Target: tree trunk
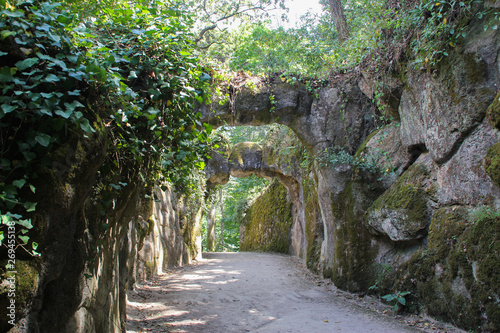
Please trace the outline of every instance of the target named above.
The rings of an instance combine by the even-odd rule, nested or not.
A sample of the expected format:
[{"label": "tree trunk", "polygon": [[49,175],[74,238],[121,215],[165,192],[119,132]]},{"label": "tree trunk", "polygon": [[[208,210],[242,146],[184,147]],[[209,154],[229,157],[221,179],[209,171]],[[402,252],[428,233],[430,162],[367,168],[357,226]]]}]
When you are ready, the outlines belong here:
[{"label": "tree trunk", "polygon": [[350,36],[349,31],[344,13],[342,5],[341,0],[329,0],[330,11],[337,31],[338,39],[340,44],[343,44],[347,40],[348,40]]}]

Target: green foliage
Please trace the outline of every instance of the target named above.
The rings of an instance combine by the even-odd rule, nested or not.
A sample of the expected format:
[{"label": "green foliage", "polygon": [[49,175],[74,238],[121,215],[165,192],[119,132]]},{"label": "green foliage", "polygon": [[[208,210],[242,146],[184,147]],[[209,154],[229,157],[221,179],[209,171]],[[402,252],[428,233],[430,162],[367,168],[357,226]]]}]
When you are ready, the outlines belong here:
[{"label": "green foliage", "polygon": [[255,74],[272,73],[285,73],[290,76],[299,75],[313,77],[328,76],[331,72],[350,71],[358,65],[368,65],[364,61],[369,59],[369,65],[375,73],[387,67],[390,69],[397,65],[409,44],[411,51],[408,58],[416,68],[427,68],[435,65],[453,49],[466,35],[466,28],[472,18],[481,19],[488,16],[489,20],[485,22],[485,29],[498,29],[500,12],[496,11],[489,12],[483,8],[483,1],[467,0],[440,1],[426,0],[414,2],[396,2],[388,3],[383,0],[345,0],[343,4],[347,22],[350,30],[351,38],[341,45],[338,43],[332,18],[328,10],[327,2],[324,2],[324,12],[320,15],[305,14],[297,28],[273,27],[269,21],[243,23],[225,32],[224,42],[214,44],[203,54],[204,61],[211,66],[234,71],[249,71]]},{"label": "green foliage", "polygon": [[[222,196],[217,199],[217,192],[221,189],[217,188],[212,191],[210,201],[207,205],[216,205],[216,233],[218,241],[217,245],[217,249],[223,251],[239,251],[240,243],[240,224],[244,217],[246,211],[255,198],[269,185],[269,181],[265,179],[255,176],[244,178],[235,178],[231,177],[229,182],[222,186]],[[219,239],[220,231],[220,227],[221,221],[223,224],[223,241]],[[204,221],[202,234],[206,236],[206,221]],[[203,247],[206,248],[206,237],[203,240]]]},{"label": "green foliage", "polygon": [[320,38],[306,28],[286,30],[282,27],[274,29],[264,22],[257,24],[242,25],[238,30],[233,31],[230,37],[230,43],[216,48],[210,49],[206,55],[207,58],[225,59],[225,63],[228,69],[236,71],[249,71],[257,74],[283,72],[305,75],[326,71],[325,65],[321,58],[332,47],[328,43],[332,38]]},{"label": "green foliage", "polygon": [[229,126],[225,126],[221,127],[216,131],[227,137],[228,143],[231,146],[237,143],[244,142],[253,142],[261,144],[264,142],[268,133],[273,130],[276,125],[265,125],[261,126],[235,126],[233,127]]},{"label": "green foliage", "polygon": [[[207,98],[206,92],[209,82],[209,77],[199,65],[194,50],[193,37],[189,32],[194,20],[183,10],[181,2],[165,2],[159,1],[147,2],[139,1],[135,3],[122,2],[120,6],[111,6],[103,8],[97,3],[96,9],[101,11],[91,31],[83,33],[75,28],[75,37],[79,46],[92,47],[86,54],[91,54],[90,71],[100,83],[112,88],[108,98],[110,102],[108,106],[116,112],[109,116],[109,121],[115,126],[120,135],[114,136],[114,146],[128,152],[137,162],[149,165],[148,175],[162,174],[162,179],[183,187],[188,185],[188,178],[192,165],[203,167],[202,158],[207,147],[208,135],[211,130],[210,126],[202,127],[200,120],[201,114],[192,113],[196,102],[201,102]],[[88,40],[89,32],[94,39]],[[107,76],[101,75],[103,69]]]},{"label": "green foliage", "polygon": [[233,179],[225,186],[224,207],[224,216],[223,220],[224,226],[224,240],[225,246],[233,251],[239,250],[240,232],[240,224],[245,215],[245,212],[253,201],[269,183],[268,180],[254,176],[244,178],[239,178]]},{"label": "green foliage", "polygon": [[[483,2],[478,0],[450,1],[443,1],[423,0],[409,15],[409,19],[415,27],[417,29],[421,30],[417,37],[413,39],[411,44],[415,59],[413,63],[416,68],[423,68],[435,66],[442,58],[448,56],[448,50],[455,47],[458,42],[466,36],[466,28],[468,21],[474,17],[480,19],[484,17],[487,12],[481,9]],[[497,26],[493,26],[495,30]]]},{"label": "green foliage", "polygon": [[333,168],[338,165],[344,164],[345,165],[349,165],[356,170],[370,172],[376,174],[385,174],[391,171],[391,167],[382,166],[378,164],[376,158],[370,155],[352,155],[344,149],[340,148],[332,148],[332,149],[321,152],[317,158],[318,161],[322,167],[329,167]]},{"label": "green foliage", "polygon": [[[1,10],[0,33],[0,80],[3,89],[0,98],[1,162],[0,177],[0,209],[3,221],[9,218],[22,226],[36,210],[36,189],[34,185],[40,168],[51,167],[51,154],[71,136],[90,137],[103,130],[110,142],[107,163],[101,174],[118,174],[135,170],[144,183],[151,185],[156,181],[169,181],[182,189],[193,186],[190,176],[192,166],[202,167],[211,128],[200,123],[200,115],[192,112],[196,103],[204,101],[210,78],[200,66],[194,51],[193,35],[189,32],[193,21],[179,1],[109,1],[67,2],[64,7],[58,3],[29,0],[17,3],[15,8]],[[117,195],[125,186],[113,181],[108,185],[110,196]],[[19,237],[25,244],[30,238],[24,234]],[[32,243],[30,253],[35,254],[36,243]]]},{"label": "green foliage", "polygon": [[392,302],[394,303],[393,307],[393,311],[396,312],[399,310],[399,306],[402,305],[402,306],[406,306],[406,301],[405,296],[406,296],[411,293],[408,291],[403,292],[399,291],[393,294],[388,294],[381,297],[386,300],[388,302]]},{"label": "green foliage", "polygon": [[[27,1],[18,4],[16,8],[1,11],[0,29],[2,38],[0,42],[0,56],[3,65],[0,69],[2,86],[0,118],[2,167],[0,173],[0,209],[4,226],[9,218],[23,227],[18,237],[22,242],[20,246],[24,247],[29,241],[24,222],[31,220],[25,217],[36,210],[35,194],[36,189],[32,182],[37,178],[37,169],[50,165],[47,154],[55,145],[63,141],[70,125],[90,134],[94,131],[88,119],[82,112],[84,105],[78,100],[86,74],[81,65],[82,54],[72,48],[70,36],[65,32],[66,23],[71,21],[71,14],[54,10],[59,6],[48,2]],[[36,256],[36,243],[32,243],[32,247],[25,250]]]},{"label": "green foliage", "polygon": [[286,73],[291,76],[296,75],[316,77],[328,75],[332,69],[337,70],[345,70],[359,64],[367,55],[384,46],[382,29],[402,29],[405,20],[397,18],[391,8],[387,8],[385,1],[380,0],[374,1],[363,0],[359,1],[344,1],[345,12],[352,36],[348,43],[339,46],[331,16],[326,7],[322,15],[317,16],[307,13],[303,17],[298,27],[286,29],[282,27],[274,27],[267,21],[263,21],[258,24],[243,24],[228,33],[223,44],[212,46],[205,54],[206,62],[213,66],[222,66],[225,70],[242,71],[250,71],[256,74],[280,72]]}]

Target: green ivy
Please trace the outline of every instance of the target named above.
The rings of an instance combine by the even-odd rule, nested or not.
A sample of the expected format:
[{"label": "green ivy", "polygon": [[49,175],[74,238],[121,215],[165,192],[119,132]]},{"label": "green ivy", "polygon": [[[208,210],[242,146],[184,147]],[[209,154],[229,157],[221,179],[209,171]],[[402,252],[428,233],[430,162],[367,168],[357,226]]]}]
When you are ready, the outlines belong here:
[{"label": "green ivy", "polygon": [[[51,166],[50,153],[62,144],[70,134],[89,137],[103,129],[110,142],[106,169],[108,173],[119,174],[130,169],[136,170],[147,188],[161,181],[169,181],[182,190],[194,186],[190,172],[193,166],[203,168],[212,127],[200,123],[201,114],[193,112],[196,104],[206,100],[210,77],[200,65],[194,49],[193,37],[190,32],[193,21],[181,1],[68,1],[64,4],[47,1],[19,1],[15,6],[4,4],[0,13],[0,81],[2,90],[0,96],[0,212],[2,216],[0,239],[1,246],[8,223],[14,222],[23,228],[17,228],[17,236],[23,246],[30,242],[27,232],[31,227],[31,217],[36,214],[37,196],[34,181],[38,178],[37,169]],[[116,196],[125,185],[116,181],[102,187]],[[31,241],[31,246],[25,249],[35,255],[37,243]]]}]

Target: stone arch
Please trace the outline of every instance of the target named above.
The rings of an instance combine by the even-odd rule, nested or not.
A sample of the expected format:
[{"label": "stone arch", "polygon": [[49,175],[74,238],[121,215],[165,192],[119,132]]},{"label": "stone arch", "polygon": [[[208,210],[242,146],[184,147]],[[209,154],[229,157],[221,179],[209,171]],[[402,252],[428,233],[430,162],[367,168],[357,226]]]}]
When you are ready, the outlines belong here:
[{"label": "stone arch", "polygon": [[[238,126],[243,125],[255,126],[276,123],[285,125],[291,129],[313,157],[330,147],[341,147],[354,154],[375,128],[374,120],[376,111],[373,103],[363,92],[355,77],[339,79],[341,86],[330,83],[328,87],[321,87],[312,92],[305,84],[300,83],[290,84],[278,78],[265,79],[253,77],[248,77],[229,88],[230,97],[224,102],[214,97],[212,104],[199,106],[198,110],[202,116],[202,121],[216,127],[224,125]],[[267,177],[275,176],[287,187],[289,195],[293,202],[293,253],[305,258],[308,244],[306,238],[304,195],[302,184],[302,175],[291,175],[281,172],[279,168],[258,158],[265,152],[257,146],[247,147],[242,155],[242,161],[247,161],[247,165],[226,162],[221,154],[216,153],[208,163],[206,171],[209,186],[227,182],[231,173],[252,174]],[[319,216],[322,224],[321,265],[325,268],[331,269],[334,265],[336,236],[335,219],[332,209],[332,202],[345,188],[351,170],[333,170],[318,166],[314,176],[317,182],[316,194],[320,212]],[[259,162],[250,167],[252,158]]]},{"label": "stone arch", "polygon": [[217,185],[221,185],[226,184],[231,176],[238,178],[249,177],[253,175],[268,179],[277,178],[281,184],[285,186],[292,203],[292,211],[293,221],[291,233],[291,254],[299,256],[303,255],[306,247],[305,238],[305,222],[303,200],[301,200],[302,192],[300,181],[300,177],[290,175],[282,171],[280,167],[269,157],[269,153],[265,148],[258,144],[253,142],[241,142],[234,145],[228,153],[214,151],[211,157],[207,162],[205,170],[207,181],[207,187],[210,189]]}]

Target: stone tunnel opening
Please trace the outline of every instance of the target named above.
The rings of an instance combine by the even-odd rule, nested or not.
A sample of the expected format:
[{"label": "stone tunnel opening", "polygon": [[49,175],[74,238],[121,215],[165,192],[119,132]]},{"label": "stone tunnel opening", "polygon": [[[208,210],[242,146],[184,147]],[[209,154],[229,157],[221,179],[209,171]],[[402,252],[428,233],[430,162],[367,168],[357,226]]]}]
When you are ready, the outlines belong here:
[{"label": "stone tunnel opening", "polygon": [[[206,209],[202,219],[202,251],[207,252],[217,252],[249,250],[289,253],[294,253],[293,246],[293,197],[298,197],[298,193],[289,193],[295,190],[293,173],[297,173],[300,157],[306,154],[306,150],[292,130],[284,125],[273,124],[257,126],[224,126],[218,129],[226,143],[225,147],[218,150],[207,163],[206,171],[207,183]],[[260,224],[265,224],[268,232],[263,234],[254,230],[264,227]],[[259,200],[264,200],[265,204],[259,204],[259,208],[252,209],[252,205]],[[259,226],[254,225],[257,218]]]}]

